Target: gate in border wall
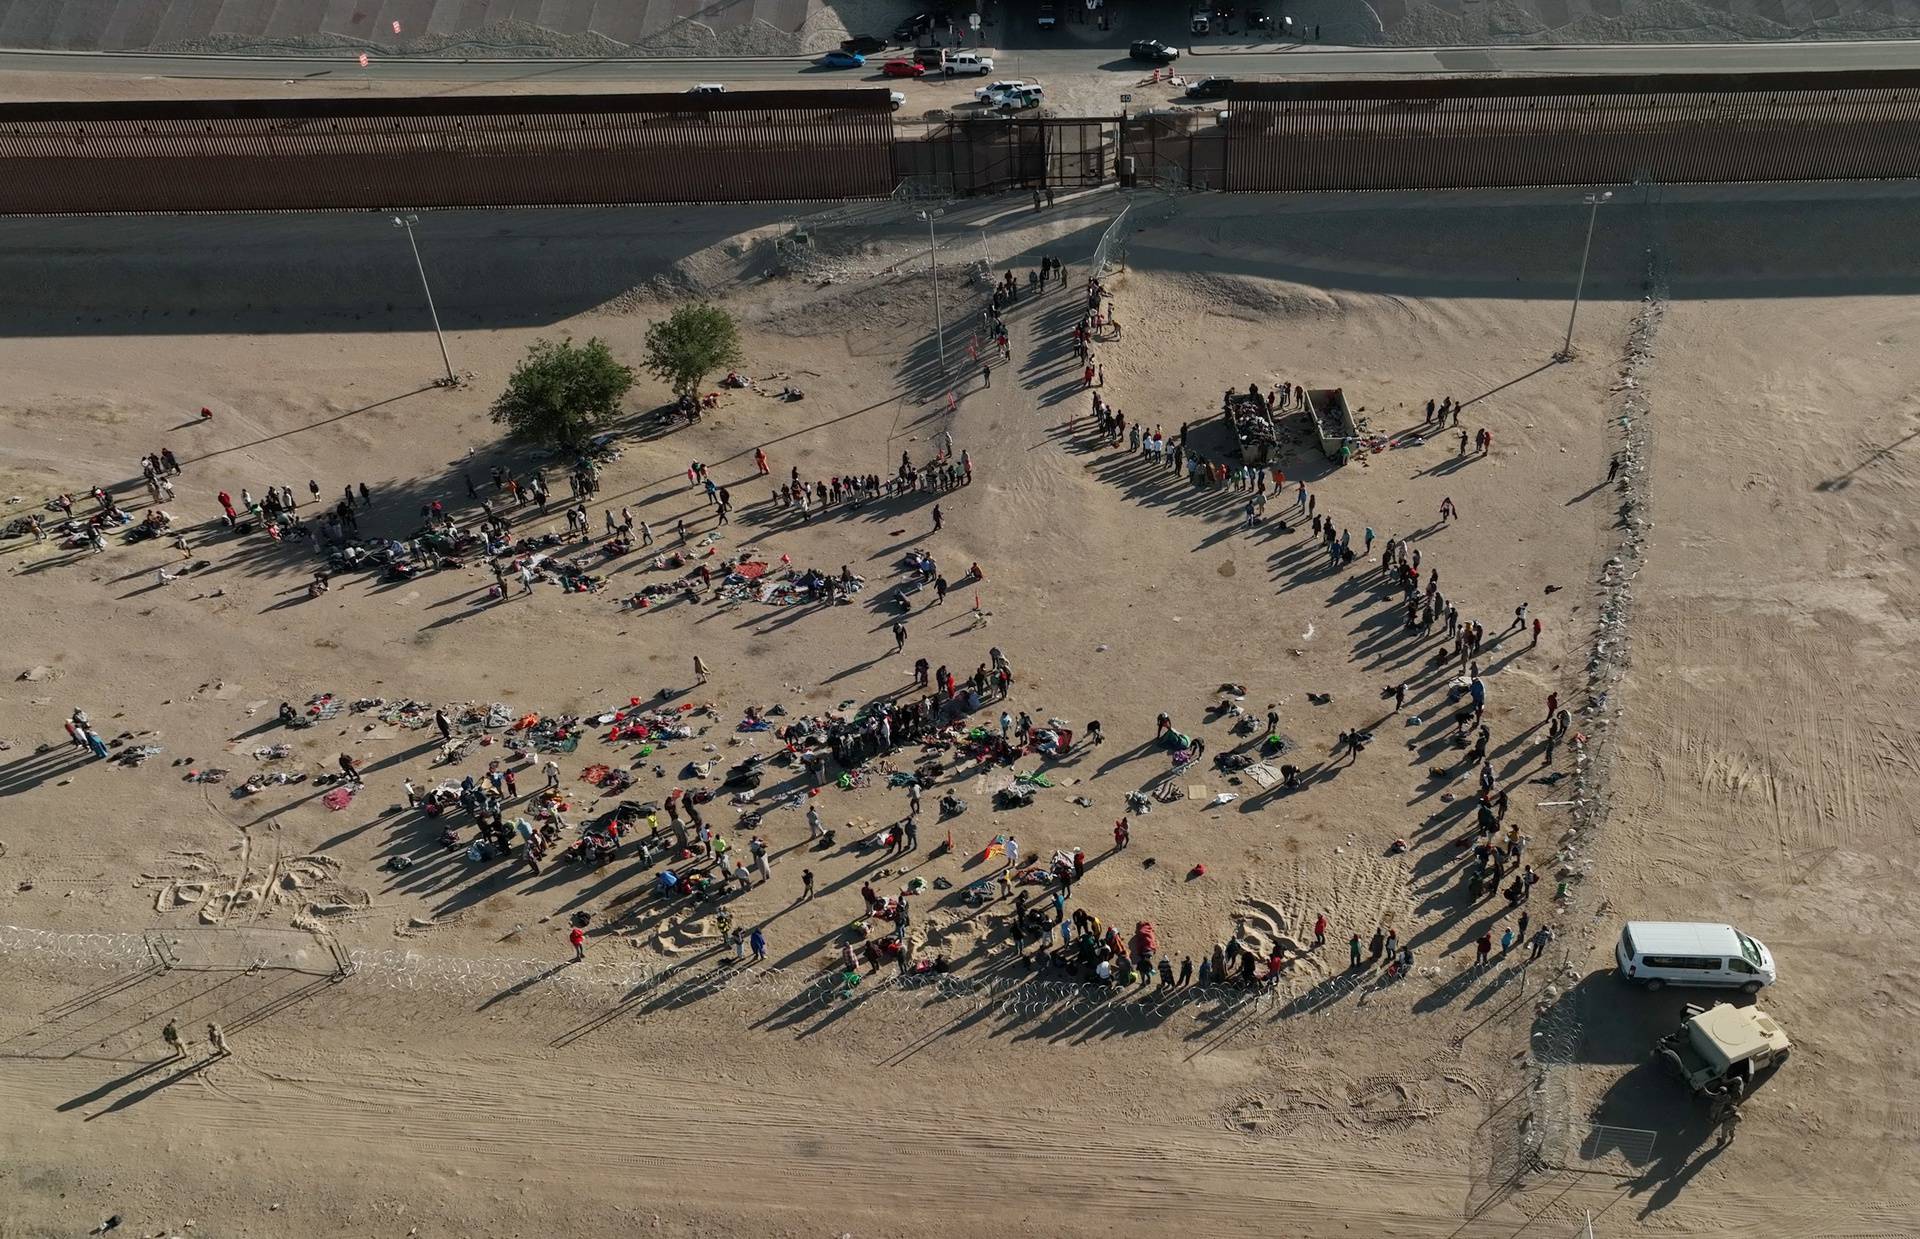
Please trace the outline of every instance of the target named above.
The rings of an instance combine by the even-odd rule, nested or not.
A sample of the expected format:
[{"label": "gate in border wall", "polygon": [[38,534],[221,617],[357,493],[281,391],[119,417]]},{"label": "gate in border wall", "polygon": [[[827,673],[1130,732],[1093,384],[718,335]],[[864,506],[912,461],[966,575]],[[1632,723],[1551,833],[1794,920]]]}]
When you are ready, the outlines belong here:
[{"label": "gate in border wall", "polygon": [[1033,188],[1093,188],[1110,180],[1116,167],[1112,154],[1116,122],[1108,118],[968,118],[923,124],[917,137],[902,137],[895,146],[896,180],[933,184],[954,197]]}]

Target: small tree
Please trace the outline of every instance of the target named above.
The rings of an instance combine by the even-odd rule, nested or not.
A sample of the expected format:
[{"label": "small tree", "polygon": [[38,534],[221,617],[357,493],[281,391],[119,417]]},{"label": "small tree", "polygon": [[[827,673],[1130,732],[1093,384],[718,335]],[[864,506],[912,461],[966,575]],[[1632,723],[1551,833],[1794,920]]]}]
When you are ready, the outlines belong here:
[{"label": "small tree", "polygon": [[646,337],[647,371],[669,384],[676,395],[697,397],[707,375],[722,367],[738,365],[742,359],[736,322],[728,312],[709,303],[697,302],[677,307],[669,317],[651,326]]},{"label": "small tree", "polygon": [[613,357],[605,342],[596,336],[582,345],[569,341],[537,340],[508,380],[507,386],[492,408],[492,417],[520,437],[548,441],[560,447],[578,447],[617,412],[620,403],[635,382],[634,372]]}]

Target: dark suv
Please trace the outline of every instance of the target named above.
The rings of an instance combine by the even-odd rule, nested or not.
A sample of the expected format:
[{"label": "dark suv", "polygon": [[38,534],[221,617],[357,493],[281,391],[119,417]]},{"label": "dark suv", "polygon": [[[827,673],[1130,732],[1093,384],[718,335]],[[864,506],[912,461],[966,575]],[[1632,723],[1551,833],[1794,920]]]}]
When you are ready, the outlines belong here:
[{"label": "dark suv", "polygon": [[1222,99],[1228,95],[1234,84],[1234,79],[1227,77],[1206,77],[1188,86],[1185,92],[1186,97],[1192,99]]},{"label": "dark suv", "polygon": [[871,56],[886,49],[889,45],[886,40],[873,36],[856,36],[842,41],[841,50],[865,56]]},{"label": "dark suv", "polygon": [[1149,39],[1132,42],[1129,49],[1129,55],[1132,60],[1163,65],[1171,63],[1179,57],[1180,53],[1178,49],[1158,40]]}]

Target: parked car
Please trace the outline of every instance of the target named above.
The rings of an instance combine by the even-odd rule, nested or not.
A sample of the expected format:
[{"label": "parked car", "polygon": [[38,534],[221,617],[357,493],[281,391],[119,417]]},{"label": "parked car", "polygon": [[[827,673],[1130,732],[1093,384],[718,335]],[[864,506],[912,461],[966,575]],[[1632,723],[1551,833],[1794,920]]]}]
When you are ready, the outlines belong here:
[{"label": "parked car", "polygon": [[698,95],[717,95],[726,93],[726,86],[721,83],[698,83],[689,88],[688,93]]},{"label": "parked car", "polygon": [[931,72],[943,68],[947,54],[946,49],[938,47],[915,48],[911,59]]},{"label": "parked car", "polygon": [[861,54],[835,50],[827,53],[821,58],[821,64],[828,68],[859,68],[865,65],[865,57]]},{"label": "parked car", "polygon": [[935,19],[931,13],[919,13],[901,22],[892,34],[896,40],[905,43],[910,43],[933,27]]},{"label": "parked car", "polygon": [[996,92],[985,97],[984,101],[989,110],[1016,111],[1036,107],[1041,103],[1042,97],[1037,91],[1016,89]]},{"label": "parked car", "polygon": [[1192,99],[1217,99],[1226,97],[1234,83],[1234,79],[1229,77],[1206,77],[1192,83],[1186,88],[1185,96]]},{"label": "parked car", "polygon": [[1205,5],[1195,7],[1192,11],[1190,19],[1190,32],[1197,35],[1207,35],[1211,30],[1212,14]]},{"label": "parked car", "polygon": [[1258,8],[1250,8],[1247,15],[1247,26],[1250,31],[1265,31],[1270,32],[1273,28],[1273,21],[1266,13],[1264,9]]},{"label": "parked car", "polygon": [[1775,961],[1766,946],[1728,924],[1633,921],[1626,924],[1616,945],[1616,959],[1621,977],[1656,991],[1666,985],[1737,987],[1750,994],[1777,980]]},{"label": "parked car", "polygon": [[1157,64],[1169,64],[1178,58],[1180,54],[1179,50],[1159,40],[1150,39],[1135,41],[1130,45],[1129,55],[1132,60]]},{"label": "parked car", "polygon": [[927,66],[911,60],[901,59],[893,59],[885,62],[881,67],[882,76],[893,78],[919,78],[926,74]]},{"label": "parked car", "polygon": [[1057,27],[1057,14],[1055,6],[1050,3],[1044,3],[1039,6],[1037,18],[1038,29],[1051,30]]},{"label": "parked car", "polygon": [[944,71],[947,76],[968,75],[986,76],[994,71],[994,62],[991,56],[984,56],[972,51],[961,51],[948,54],[945,61]]},{"label": "parked car", "polygon": [[854,36],[842,42],[841,50],[862,55],[872,55],[882,51],[889,45],[887,41],[875,36]]},{"label": "parked car", "polygon": [[898,111],[906,103],[906,95],[898,91],[890,91],[890,96],[891,110]]},{"label": "parked car", "polygon": [[1022,80],[1000,80],[974,90],[974,94],[977,99],[987,99],[991,94],[1018,91],[1030,92],[1036,95],[1044,95],[1044,89],[1039,83]]}]

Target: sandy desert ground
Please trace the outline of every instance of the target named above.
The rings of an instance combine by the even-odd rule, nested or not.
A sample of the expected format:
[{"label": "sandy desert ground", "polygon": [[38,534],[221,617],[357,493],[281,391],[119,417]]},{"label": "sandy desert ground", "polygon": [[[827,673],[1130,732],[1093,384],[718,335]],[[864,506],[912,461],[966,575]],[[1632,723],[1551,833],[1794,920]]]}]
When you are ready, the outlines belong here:
[{"label": "sandy desert ground", "polygon": [[[1890,186],[1646,192],[1602,213],[1573,362],[1555,365],[1586,216],[1564,193],[1142,200],[1114,289],[1124,337],[1097,350],[1109,401],[1219,452],[1218,393],[1251,382],[1336,383],[1395,446],[1337,470],[1303,446],[1288,469],[1344,527],[1412,539],[1450,597],[1484,624],[1494,765],[1545,881],[1527,911],[1560,933],[1540,963],[1471,969],[1475,937],[1510,920],[1498,899],[1468,907],[1457,868],[1474,785],[1447,742],[1446,679],[1366,565],[1330,572],[1284,504],[1247,531],[1237,496],[1193,489],[1091,435],[1062,292],[1013,307],[1011,363],[943,400],[921,223],[883,206],[818,221],[813,276],[774,276],[780,209],[436,214],[420,235],[462,387],[445,391],[404,241],[377,215],[0,223],[1,495],[8,520],[56,492],[110,483],[143,508],[138,457],[168,445],[198,567],[160,585],[179,556],[152,542],[93,554],[7,541],[0,751],[1,1234],[247,1234],[1046,1234],[1573,1235],[1591,1212],[1598,1234],[1901,1234],[1920,1229],[1900,1030],[1916,999],[1898,967],[1914,753],[1912,621],[1912,191]],[[437,736],[353,711],[286,733],[273,707],[322,694],[581,714],[657,696],[714,710],[656,756],[591,738],[560,761],[581,813],[615,804],[578,778],[589,762],[633,767],[639,799],[688,783],[683,766],[777,747],[735,727],[747,705],[830,712],[903,692],[918,654],[966,673],[994,646],[1016,667],[1011,710],[1106,726],[1105,746],[1075,746],[1028,808],[992,807],[1004,770],[944,776],[967,801],[950,854],[814,850],[797,810],[765,812],[773,875],[728,905],[769,937],[768,964],[734,963],[709,917],[655,901],[636,853],[600,870],[473,865],[401,802],[400,784],[479,772],[498,744],[436,767]],[[369,484],[367,527],[406,537],[433,499],[470,513],[465,482],[542,459],[499,438],[485,408],[529,340],[597,334],[634,359],[648,323],[686,295],[715,296],[744,322],[751,375],[806,389],[796,405],[734,392],[694,429],[647,429],[661,390],[644,381],[593,504],[739,549],[868,578],[851,606],[682,603],[623,611],[617,597],[672,577],[638,554],[608,559],[603,591],[490,601],[478,565],[395,584],[347,574],[310,600],[310,552],[218,529],[217,490]],[[1626,916],[1731,919],[1774,948],[1782,981],[1761,996],[1798,1043],[1724,1148],[1704,1114],[1644,1060],[1690,994],[1627,991],[1610,974],[1612,939]],[[1083,847],[1093,861],[1072,902],[1124,928],[1150,918],[1174,961],[1229,939],[1303,947],[1256,991],[1206,986],[1120,996],[1022,967],[1007,940],[1007,900],[966,907],[987,841],[1010,831],[1028,853]],[[955,203],[941,221],[946,344],[963,355],[984,293],[969,265],[1025,270],[1050,253],[1079,279],[1119,200],[1097,193],[1034,215],[1021,201]],[[1228,681],[1279,713],[1308,785],[1284,796],[1214,769],[1182,775],[1109,855],[1126,794],[1170,783],[1152,720],[1163,709],[1220,755],[1246,743],[1215,708]],[[915,920],[957,971],[937,987],[873,976],[843,1000],[830,973],[867,881],[883,889],[940,878]],[[752,462],[822,478],[929,457],[943,434],[974,463],[974,484],[794,524]],[[986,577],[915,613],[896,657],[881,596],[912,546]],[[1486,456],[1408,439],[1426,399],[1449,395],[1496,438]],[[342,751],[361,760],[369,785],[336,812],[309,781],[232,794],[256,770],[326,772]],[[819,798],[843,845],[906,809],[881,780]],[[1346,969],[1345,938],[1385,925],[1416,946],[1414,976]],[[127,749],[160,745],[141,765],[81,759],[60,728],[76,706]],[[1541,751],[1547,693],[1576,710],[1593,760]],[[683,472],[700,459],[739,504],[723,530]],[[1538,648],[1501,629],[1521,601],[1546,623]],[[588,961],[568,964],[567,918],[585,911]],[[159,1038],[172,1017],[196,1044],[175,1063]],[[1356,726],[1377,738],[1350,763],[1334,740]],[[233,1056],[206,1059],[206,1022],[226,1028]]]}]

